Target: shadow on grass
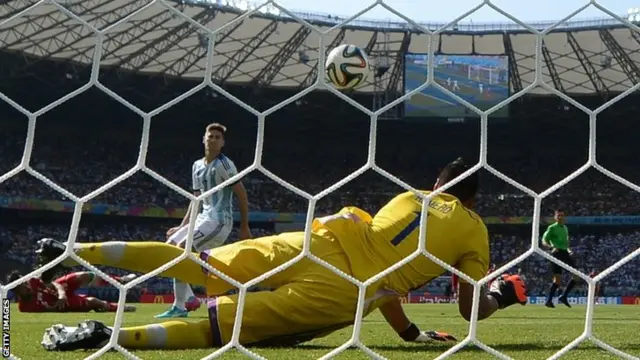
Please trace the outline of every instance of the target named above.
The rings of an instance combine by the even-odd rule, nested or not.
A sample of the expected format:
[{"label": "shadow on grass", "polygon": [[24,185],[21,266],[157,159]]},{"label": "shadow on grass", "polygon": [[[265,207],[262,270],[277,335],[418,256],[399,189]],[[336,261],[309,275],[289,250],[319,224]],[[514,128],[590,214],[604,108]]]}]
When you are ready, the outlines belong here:
[{"label": "shadow on grass", "polygon": [[[538,343],[521,343],[517,344],[510,343],[506,344],[485,344],[498,351],[505,352],[530,351],[538,351],[542,350],[559,351],[567,344],[561,345]],[[366,347],[374,351],[384,351],[413,352],[427,349],[430,350],[437,350],[443,352],[453,346],[451,343],[428,343],[430,344],[418,345],[413,344],[405,346],[401,345],[382,345],[378,346],[374,345]],[[336,346],[307,344],[303,344],[295,347],[295,349],[321,350],[332,351]],[[616,346],[614,347],[625,352],[640,350],[640,344],[636,343],[629,343]],[[587,340],[577,347],[573,349],[576,350],[599,349],[595,344]],[[458,351],[461,352],[485,352],[474,345],[469,345]]]},{"label": "shadow on grass", "polygon": [[[555,316],[526,316],[519,315],[517,320],[529,319],[538,320],[570,320],[584,322],[585,318],[584,316],[579,317],[573,316],[561,316],[563,315]],[[600,317],[595,314],[593,318],[594,322],[601,321],[623,321],[628,320],[633,321],[637,321],[637,319],[622,319],[619,317]],[[513,320],[515,318],[504,316],[502,317],[496,316],[491,319],[509,320]]]}]

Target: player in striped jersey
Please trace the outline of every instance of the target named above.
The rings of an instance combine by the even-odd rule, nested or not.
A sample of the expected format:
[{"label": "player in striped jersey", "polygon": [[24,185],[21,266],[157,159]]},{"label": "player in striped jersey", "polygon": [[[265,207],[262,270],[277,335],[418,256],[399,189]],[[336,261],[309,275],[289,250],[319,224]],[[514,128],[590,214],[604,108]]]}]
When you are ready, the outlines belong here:
[{"label": "player in striped jersey", "polygon": [[[225,242],[233,227],[233,195],[237,195],[241,218],[239,231],[240,239],[247,239],[251,237],[248,221],[248,200],[247,193],[242,183],[239,181],[214,193],[203,200],[202,207],[196,219],[193,237],[193,248],[197,253],[220,246]],[[195,161],[192,168],[192,178],[193,190],[196,196],[213,188],[237,174],[237,170],[233,162],[221,152],[225,142],[226,127],[218,123],[214,123],[207,126],[203,139],[205,153],[204,157]],[[168,310],[156,316],[158,318],[166,318],[187,317],[188,310],[195,310],[200,307],[200,301],[194,294],[189,284],[174,279],[174,302]],[[181,224],[168,230],[168,243],[184,248],[186,242],[192,203],[189,208]]]}]

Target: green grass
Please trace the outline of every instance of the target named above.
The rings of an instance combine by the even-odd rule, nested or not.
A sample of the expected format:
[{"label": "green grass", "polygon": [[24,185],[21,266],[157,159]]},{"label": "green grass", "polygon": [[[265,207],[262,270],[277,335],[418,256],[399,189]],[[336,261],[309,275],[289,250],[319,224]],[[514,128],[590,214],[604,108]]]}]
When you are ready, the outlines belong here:
[{"label": "green grass", "polygon": [[[530,360],[547,358],[580,335],[584,328],[585,307],[547,309],[537,304],[524,307],[515,306],[479,323],[478,328],[479,340],[513,358]],[[11,325],[12,352],[23,360],[56,359],[82,359],[91,353],[84,352],[62,353],[47,353],[39,345],[44,328],[56,323],[71,325],[88,318],[111,322],[114,316],[108,314],[21,314],[13,307]],[[640,306],[607,306],[596,307],[594,321],[594,335],[609,344],[636,357],[640,357],[640,343],[638,339],[640,328]],[[378,312],[365,319],[361,333],[363,342],[372,350],[389,359],[433,359],[449,347],[437,344],[419,345],[403,343],[384,321]],[[468,325],[458,316],[455,305],[406,305],[408,316],[423,329],[435,329],[449,332],[462,339],[467,335]],[[289,360],[317,359],[348,340],[351,334],[352,327],[304,345],[287,349],[253,349],[257,353],[265,358]],[[184,351],[136,351],[136,355],[143,359],[181,360],[202,358],[213,351],[208,349]],[[616,359],[617,357],[601,350],[588,340],[561,359]],[[125,325],[140,325],[155,321],[153,315],[164,310],[165,305],[141,305],[136,313],[125,314]],[[490,355],[473,347],[464,349],[450,358],[477,360],[494,358]],[[369,358],[362,351],[354,349],[346,351],[334,358],[351,360]],[[246,359],[245,355],[234,350],[222,355],[222,359]],[[119,353],[109,351],[102,359],[124,359]],[[201,309],[189,318],[193,320],[205,319],[206,313]]]}]

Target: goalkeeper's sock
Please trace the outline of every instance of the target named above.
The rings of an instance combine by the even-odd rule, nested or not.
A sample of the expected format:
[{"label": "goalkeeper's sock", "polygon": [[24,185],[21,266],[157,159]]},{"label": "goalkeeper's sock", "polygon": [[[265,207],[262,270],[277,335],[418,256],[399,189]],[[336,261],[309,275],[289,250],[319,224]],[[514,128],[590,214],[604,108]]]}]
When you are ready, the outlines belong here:
[{"label": "goalkeeper's sock", "polygon": [[121,328],[117,343],[127,349],[165,349],[174,350],[211,348],[213,345],[209,320],[203,320],[199,322],[171,321],[151,325]]},{"label": "goalkeeper's sock", "polygon": [[547,303],[551,303],[553,299],[555,296],[556,291],[558,287],[558,286],[555,282],[551,284],[547,298]]},{"label": "goalkeeper's sock", "polygon": [[[182,254],[184,250],[172,245],[159,242],[131,242],[113,241],[102,243],[76,243],[74,247],[77,254],[82,258],[92,264],[118,267],[126,270],[147,273],[169,262]],[[199,264],[186,259],[158,275],[165,277],[173,277],[192,284],[205,285],[206,276]],[[74,266],[78,264],[72,259],[68,258],[63,261],[66,266]]]},{"label": "goalkeeper's sock", "polygon": [[567,298],[570,292],[575,285],[575,282],[572,278],[569,283],[567,285],[561,296],[564,298]]}]

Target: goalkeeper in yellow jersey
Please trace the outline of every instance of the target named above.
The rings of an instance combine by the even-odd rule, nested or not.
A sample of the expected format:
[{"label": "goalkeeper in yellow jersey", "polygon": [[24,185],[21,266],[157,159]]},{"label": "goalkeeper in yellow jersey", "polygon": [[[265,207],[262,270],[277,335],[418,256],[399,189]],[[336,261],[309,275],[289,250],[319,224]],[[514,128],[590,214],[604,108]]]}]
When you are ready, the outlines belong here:
[{"label": "goalkeeper in yellow jersey", "polygon": [[[274,290],[246,294],[239,342],[244,345],[263,346],[282,346],[293,345],[323,336],[354,323],[358,294],[357,287],[325,267],[305,258],[266,279],[258,285]],[[356,207],[345,207],[338,214],[314,219],[310,245],[311,253],[345,273],[361,281],[367,280],[408,256],[417,249],[423,200],[410,191],[395,197],[373,217]],[[231,340],[239,295],[226,295],[233,286],[190,260],[184,260],[160,275],[207,287],[207,294],[216,298],[208,304],[209,318],[200,322],[172,321],[151,325],[121,328],[117,342],[126,349],[182,349],[216,347],[222,346]],[[476,280],[483,278],[489,267],[489,250],[487,230],[480,217],[471,210],[478,187],[478,174],[473,174],[432,199],[428,206],[426,248],[430,253]],[[364,316],[378,309],[403,340],[414,342],[456,340],[447,334],[433,331],[422,331],[406,317],[399,301],[400,297],[442,275],[446,270],[421,255],[367,287]],[[198,254],[199,258],[242,284],[292,259],[302,251],[304,232],[292,232],[239,242]],[[74,250],[80,257],[93,264],[118,267],[132,271],[148,272],[178,257],[185,250],[168,244],[157,242],[115,242],[77,244]],[[98,321],[86,321],[77,327],[53,326],[45,331],[42,344],[48,350],[70,350],[99,347],[109,340],[112,330]],[[480,298],[478,319],[486,319],[496,311],[517,303],[526,304],[526,287],[518,275],[505,275],[492,283],[488,290],[483,289]],[[38,253],[41,264],[51,261],[65,251],[65,244],[49,239],[42,239]],[[471,319],[473,286],[461,280],[459,287],[459,313],[467,320]],[[469,169],[460,159],[444,167],[435,184],[436,189]],[[74,260],[67,259],[61,265],[74,266]]]}]

